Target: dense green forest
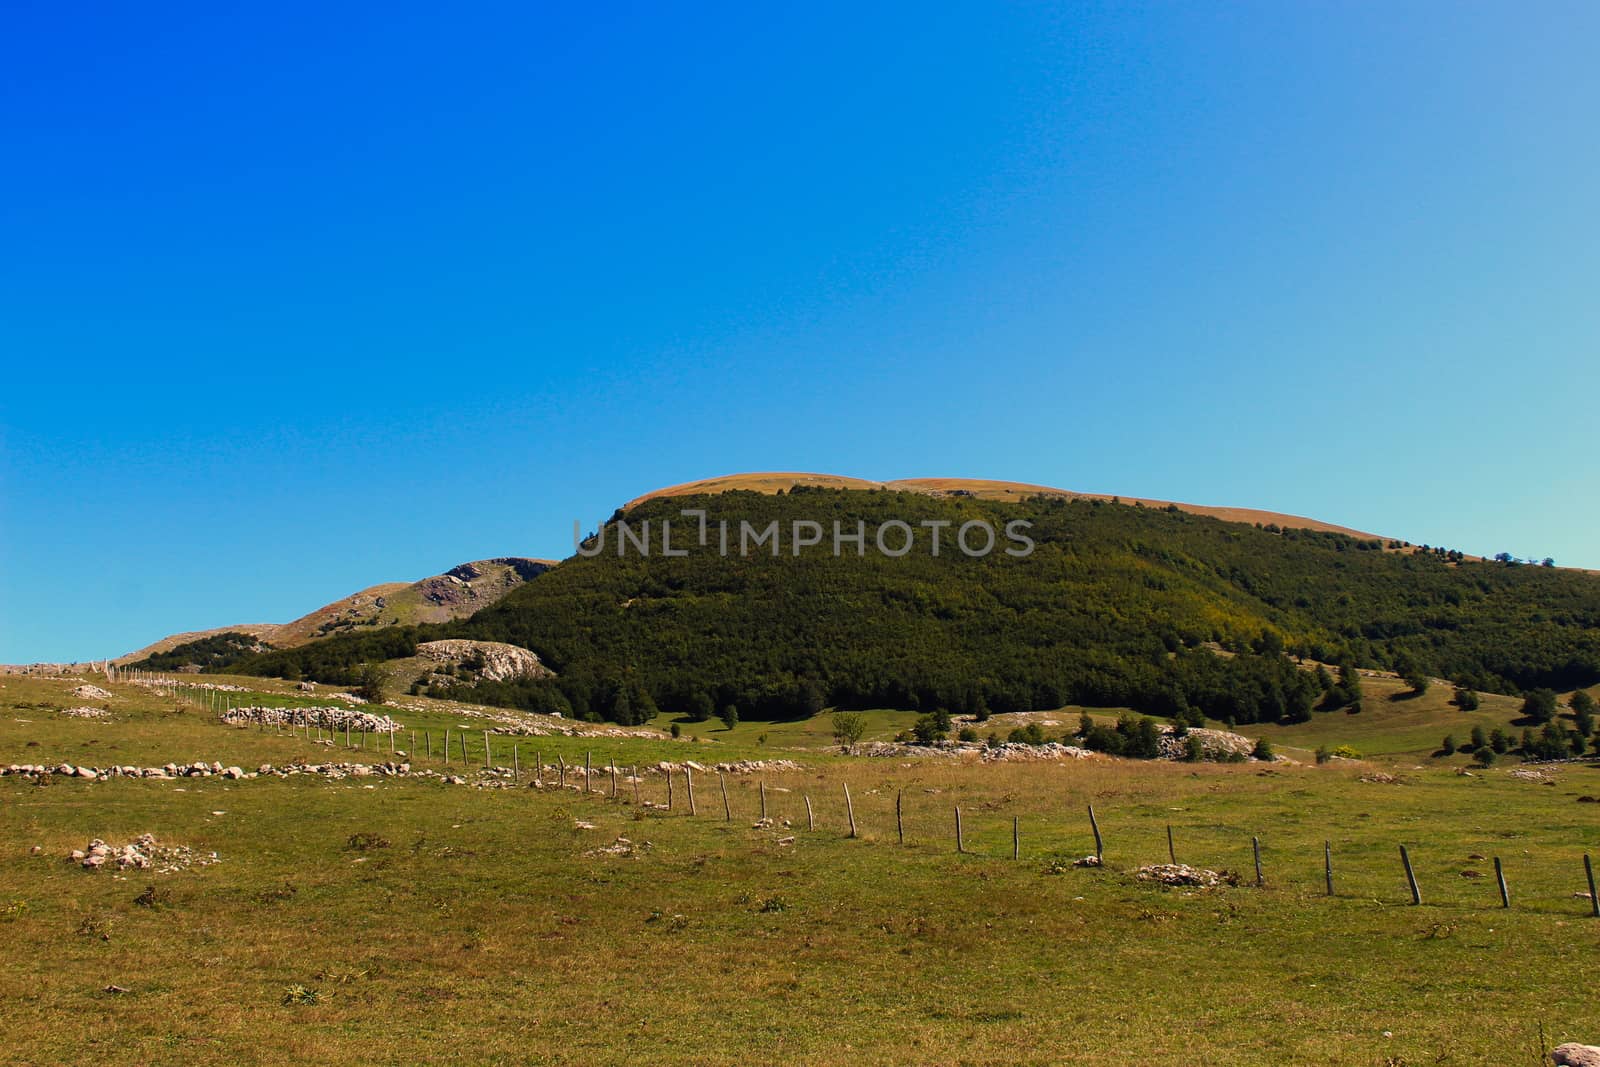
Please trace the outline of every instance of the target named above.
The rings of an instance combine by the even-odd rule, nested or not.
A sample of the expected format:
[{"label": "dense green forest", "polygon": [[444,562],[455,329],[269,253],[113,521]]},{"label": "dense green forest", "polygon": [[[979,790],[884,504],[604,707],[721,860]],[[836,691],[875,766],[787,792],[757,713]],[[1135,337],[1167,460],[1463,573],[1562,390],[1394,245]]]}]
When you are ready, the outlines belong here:
[{"label": "dense green forest", "polygon": [[176,671],[195,666],[215,671],[229,667],[264,650],[270,650],[270,645],[249,634],[230,631],[182,643],[162,652],[153,653],[141,660],[127,664],[128,668],[161,671]]},{"label": "dense green forest", "polygon": [[[1358,698],[1294,664],[1290,657],[1435,674],[1472,689],[1510,693],[1541,686],[1564,689],[1600,681],[1600,578],[1582,572],[1498,562],[1458,562],[1455,553],[1384,551],[1381,543],[1304,530],[1253,527],[1179,512],[1102,502],[1041,499],[1015,504],[884,491],[800,489],[773,496],[744,492],[650,501],[611,521],[594,557],[576,556],[468,620],[335,638],[243,659],[232,670],[348,683],[364,661],[409,655],[417,641],[456,636],[508,642],[532,649],[559,675],[553,682],[479,684],[481,700],[635,722],[660,708],[707,715],[732,704],[746,719],[800,715],[825,706],[1010,711],[1080,704],[1129,707],[1164,716],[1192,712],[1239,723],[1303,719],[1313,707]],[[982,519],[998,531],[1015,519],[1028,520],[1035,551],[1019,559],[1002,550],[974,559],[954,549],[950,536],[964,522]],[[889,558],[874,550],[872,531],[888,520],[951,523],[937,558],[924,537],[903,557]],[[779,556],[767,546],[739,555],[739,522],[785,530]],[[865,553],[834,556],[830,534],[836,519],[847,533],[867,525]],[[821,544],[791,555],[790,524],[810,519],[830,533]],[[653,554],[617,550],[619,518],[636,533],[651,520]],[[708,512],[710,546],[697,546],[697,522],[678,513],[695,507]],[[730,557],[718,553],[717,523],[726,518],[735,530]],[[660,554],[660,523],[673,522],[673,558]]]}]

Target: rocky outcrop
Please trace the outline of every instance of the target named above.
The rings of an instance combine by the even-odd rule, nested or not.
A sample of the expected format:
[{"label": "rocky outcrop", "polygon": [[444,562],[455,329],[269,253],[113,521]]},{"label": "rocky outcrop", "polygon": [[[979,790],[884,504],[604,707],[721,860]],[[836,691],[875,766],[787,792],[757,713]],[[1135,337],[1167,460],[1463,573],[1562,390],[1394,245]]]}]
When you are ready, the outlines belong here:
[{"label": "rocky outcrop", "polygon": [[113,693],[91,684],[85,684],[76,687],[70,693],[75,697],[85,700],[103,700],[112,699]]},{"label": "rocky outcrop", "polygon": [[1560,1067],[1600,1067],[1600,1046],[1567,1043],[1557,1047],[1551,1054],[1552,1062]]},{"label": "rocky outcrop", "polygon": [[479,677],[491,681],[504,681],[553,677],[553,672],[543,665],[536,654],[526,649],[505,643],[454,639],[423,642],[417,645],[416,654],[422,658],[442,663],[467,664],[472,666]]}]

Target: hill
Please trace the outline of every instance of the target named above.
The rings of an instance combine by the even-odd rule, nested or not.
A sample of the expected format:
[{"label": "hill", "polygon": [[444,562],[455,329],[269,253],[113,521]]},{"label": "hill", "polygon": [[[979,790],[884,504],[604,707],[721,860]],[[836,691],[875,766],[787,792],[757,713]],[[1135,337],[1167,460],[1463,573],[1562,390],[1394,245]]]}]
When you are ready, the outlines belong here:
[{"label": "hill", "polygon": [[239,625],[174,635],[114,660],[119,665],[177,669],[184,664],[223,666],[232,659],[217,662],[204,657],[210,650],[203,642],[230,634],[244,634],[275,648],[290,648],[334,635],[368,628],[443,622],[469,615],[498,601],[512,590],[553,567],[553,561],[516,557],[504,557],[460,564],[441,574],[410,583],[398,582],[378,584],[342,598],[284,624]]},{"label": "hill", "polygon": [[630,501],[623,510],[628,511],[649,500],[744,490],[774,494],[798,487],[916,492],[938,497],[966,497],[1015,503],[1039,497],[1126,503],[1155,508],[1175,508],[1184,512],[1236,522],[1340,533],[1360,539],[1389,539],[1323,521],[1252,508],[1206,506],[1148,498],[1126,497],[1080,492],[1019,482],[957,478],[912,478],[882,482],[837,475],[774,472],[736,474],[704,479],[656,490]]},{"label": "hill", "polygon": [[[552,681],[480,684],[478,699],[629,723],[658,707],[703,715],[732,703],[744,717],[789,717],[827,706],[1010,712],[1082,704],[1251,722],[1307,720],[1313,707],[1342,707],[1355,698],[1289,658],[1424,672],[1479,690],[1508,693],[1536,686],[1568,689],[1600,681],[1600,580],[1581,572],[1384,551],[1382,542],[1329,531],[1230,522],[1181,510],[1062,497],[1033,497],[1017,502],[889,489],[796,487],[780,495],[740,490],[637,500],[577,556],[465,621],[351,635],[243,660],[238,671],[348,682],[362,661],[412,656],[417,641],[453,637],[504,642],[532,650],[558,677]],[[678,515],[683,507],[705,508],[712,525],[817,523],[822,530],[946,523],[946,551],[935,556],[927,543],[895,559],[873,550],[833,555],[831,546],[719,554],[715,540],[680,557],[617,550],[619,529],[673,521],[679,550],[696,539]],[[950,547],[952,532],[968,522],[1025,523],[1036,548],[1024,557],[995,552],[976,559]]]}]

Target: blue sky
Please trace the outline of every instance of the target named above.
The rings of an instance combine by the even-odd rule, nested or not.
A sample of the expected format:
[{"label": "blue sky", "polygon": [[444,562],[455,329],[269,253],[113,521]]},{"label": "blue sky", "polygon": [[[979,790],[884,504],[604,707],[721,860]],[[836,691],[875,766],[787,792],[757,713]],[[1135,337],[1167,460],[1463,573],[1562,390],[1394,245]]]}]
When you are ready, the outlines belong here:
[{"label": "blue sky", "polygon": [[582,10],[482,3],[465,14],[418,3],[346,7],[210,4],[149,11],[114,4],[12,11],[1,43],[0,296],[0,662],[116,655],[171,631],[291,618],[352,590],[498,554],[568,555],[573,518],[591,523],[648,488],[735,470],[812,470],[871,477],[974,476],[1305,514],[1422,542],[1599,567],[1600,227],[1600,9],[1591,4],[713,5]]}]

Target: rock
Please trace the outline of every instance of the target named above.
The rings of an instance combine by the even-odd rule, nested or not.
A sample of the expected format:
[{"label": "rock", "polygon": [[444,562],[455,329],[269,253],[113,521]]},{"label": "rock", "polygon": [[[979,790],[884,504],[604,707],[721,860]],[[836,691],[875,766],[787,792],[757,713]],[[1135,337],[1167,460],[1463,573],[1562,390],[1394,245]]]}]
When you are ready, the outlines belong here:
[{"label": "rock", "polygon": [[244,773],[242,769],[236,766],[226,768],[222,773],[224,777],[233,780],[238,780],[244,778]]},{"label": "rock", "polygon": [[73,696],[87,700],[104,700],[113,698],[113,694],[101,688],[91,684],[85,684],[74,688],[71,692]]},{"label": "rock", "polygon": [[527,649],[506,643],[450,639],[419,643],[416,649],[416,656],[440,662],[458,663],[469,661],[482,664],[477,672],[480,678],[491,681],[499,681],[553,677],[553,672],[543,665],[536,654]]},{"label": "rock", "polygon": [[98,772],[94,769],[81,766],[76,769],[77,776],[81,778],[93,778],[98,777]]},{"label": "rock", "polygon": [[1562,1067],[1600,1067],[1600,1046],[1585,1045],[1574,1043],[1566,1043],[1553,1050],[1551,1057],[1553,1063]]},{"label": "rock", "polygon": [[1224,884],[1237,885],[1238,877],[1226,871],[1220,872],[1190,867],[1185,864],[1156,864],[1140,867],[1135,874],[1142,881],[1154,881],[1171,886],[1189,886],[1212,887]]}]

